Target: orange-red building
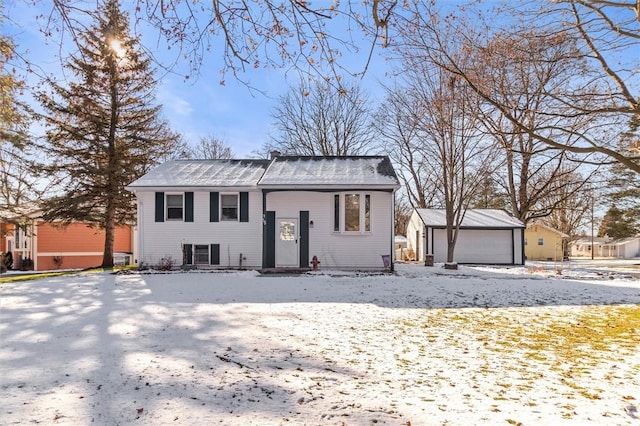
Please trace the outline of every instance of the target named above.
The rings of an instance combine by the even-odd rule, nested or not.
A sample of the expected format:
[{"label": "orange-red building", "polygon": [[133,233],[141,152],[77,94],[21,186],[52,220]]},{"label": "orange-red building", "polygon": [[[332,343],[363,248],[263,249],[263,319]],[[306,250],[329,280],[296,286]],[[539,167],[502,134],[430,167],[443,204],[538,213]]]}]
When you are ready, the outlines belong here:
[{"label": "orange-red building", "polygon": [[[12,253],[14,269],[20,269],[23,259],[31,259],[33,263],[33,269],[38,271],[60,269],[73,269],[93,267],[101,265],[103,256],[105,234],[104,230],[90,227],[82,223],[73,223],[64,227],[56,224],[43,221],[39,219],[22,220],[22,224],[0,223],[0,251]],[[129,264],[134,263],[134,228],[128,224],[116,227],[114,242],[114,263]]]}]

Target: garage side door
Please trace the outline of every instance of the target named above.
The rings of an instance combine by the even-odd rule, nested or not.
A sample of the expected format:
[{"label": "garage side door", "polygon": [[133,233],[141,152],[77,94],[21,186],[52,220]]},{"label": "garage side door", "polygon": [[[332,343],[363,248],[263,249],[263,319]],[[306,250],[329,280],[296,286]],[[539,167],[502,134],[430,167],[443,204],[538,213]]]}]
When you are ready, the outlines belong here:
[{"label": "garage side door", "polygon": [[[456,262],[461,263],[500,264],[513,264],[512,252],[513,247],[511,230],[461,230],[459,233],[454,256]],[[446,230],[439,229],[435,231],[435,253],[434,260],[437,262],[445,262],[447,250],[446,241]]]}]

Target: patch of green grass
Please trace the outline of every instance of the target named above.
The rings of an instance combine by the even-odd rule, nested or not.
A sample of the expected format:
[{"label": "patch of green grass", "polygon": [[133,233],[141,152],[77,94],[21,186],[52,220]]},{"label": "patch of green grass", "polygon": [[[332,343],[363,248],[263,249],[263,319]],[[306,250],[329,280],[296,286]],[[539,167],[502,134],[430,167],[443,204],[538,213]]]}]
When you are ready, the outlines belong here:
[{"label": "patch of green grass", "polygon": [[70,275],[75,275],[79,273],[93,273],[111,271],[126,270],[135,269],[136,265],[126,265],[128,266],[116,267],[112,269],[104,268],[93,268],[81,270],[60,271],[42,272],[27,272],[15,275],[14,274],[0,275],[0,284],[4,283],[25,281],[49,278]]},{"label": "patch of green grass", "polygon": [[575,375],[590,371],[584,366],[591,365],[597,365],[602,359],[603,353],[611,354],[615,347],[615,353],[627,352],[632,353],[638,349],[640,338],[640,305],[634,306],[619,306],[585,307],[577,316],[570,318],[558,318],[541,327],[528,327],[520,330],[520,338],[518,344],[523,345],[528,351],[527,356],[534,357],[539,357],[542,351],[552,353],[559,362],[581,366],[572,370]]},{"label": "patch of green grass", "polygon": [[78,272],[74,272],[66,271],[64,272],[60,272],[38,273],[31,273],[16,275],[12,275],[0,276],[0,283],[5,283],[23,281],[55,277],[65,275],[70,275]]},{"label": "patch of green grass", "polygon": [[[464,353],[476,353],[477,359],[482,359],[489,354],[497,354],[507,360],[517,359],[518,366],[522,371],[522,385],[542,377],[535,374],[542,366],[559,374],[565,384],[590,400],[598,394],[575,385],[580,377],[587,377],[602,364],[623,362],[627,357],[640,351],[640,305],[605,305],[567,308],[545,308],[542,312],[525,308],[467,309],[447,309],[425,310],[420,316],[398,321],[397,327],[404,331],[422,329],[421,342],[413,334],[409,346],[422,351],[431,343],[439,342]],[[483,375],[491,373],[496,367],[486,362],[475,367],[475,371]],[[428,355],[438,358],[436,353]],[[640,371],[640,365],[635,369]]]}]

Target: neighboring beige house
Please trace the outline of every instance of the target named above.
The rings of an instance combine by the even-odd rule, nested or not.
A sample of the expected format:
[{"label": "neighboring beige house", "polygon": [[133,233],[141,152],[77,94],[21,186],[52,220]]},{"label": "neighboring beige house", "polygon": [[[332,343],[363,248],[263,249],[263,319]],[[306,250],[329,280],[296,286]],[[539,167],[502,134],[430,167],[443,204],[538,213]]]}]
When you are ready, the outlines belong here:
[{"label": "neighboring beige house", "polygon": [[525,257],[528,260],[562,261],[567,253],[567,244],[570,236],[543,224],[534,222],[527,225],[525,232]]},{"label": "neighboring beige house", "polygon": [[607,237],[592,237],[586,236],[572,243],[571,248],[571,257],[592,257],[592,249],[594,258],[610,257],[613,258],[633,258],[640,257],[640,236],[626,238],[614,240]]}]

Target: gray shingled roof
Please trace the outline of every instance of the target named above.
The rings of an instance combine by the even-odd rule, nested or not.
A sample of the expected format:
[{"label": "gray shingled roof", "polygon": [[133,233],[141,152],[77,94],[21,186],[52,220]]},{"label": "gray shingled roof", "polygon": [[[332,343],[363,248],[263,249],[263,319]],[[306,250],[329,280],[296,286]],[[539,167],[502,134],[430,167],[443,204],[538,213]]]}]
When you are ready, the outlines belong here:
[{"label": "gray shingled roof", "polygon": [[[504,228],[525,228],[523,223],[503,210],[497,209],[467,209],[460,228],[491,228],[495,229]],[[426,226],[438,228],[446,227],[446,217],[444,209],[415,209]]]},{"label": "gray shingled roof", "polygon": [[167,162],[151,170],[144,176],[128,185],[128,189],[173,187],[177,188],[192,187],[246,187],[250,186],[268,188],[324,188],[357,187],[395,189],[399,187],[399,181],[387,156],[319,157],[279,156],[272,160],[175,160]]},{"label": "gray shingled roof", "polygon": [[281,156],[274,159],[259,182],[259,187],[354,187],[358,186],[371,187],[399,188],[399,181],[387,156],[314,157],[293,156]]},{"label": "gray shingled roof", "polygon": [[269,160],[174,160],[165,163],[151,170],[145,175],[127,186],[133,189],[148,187],[238,187],[255,186],[269,164]]}]

